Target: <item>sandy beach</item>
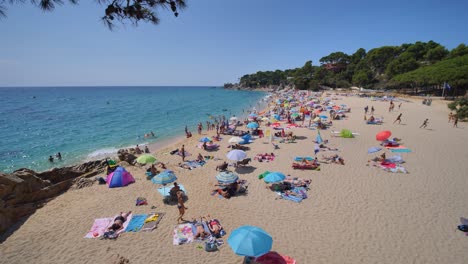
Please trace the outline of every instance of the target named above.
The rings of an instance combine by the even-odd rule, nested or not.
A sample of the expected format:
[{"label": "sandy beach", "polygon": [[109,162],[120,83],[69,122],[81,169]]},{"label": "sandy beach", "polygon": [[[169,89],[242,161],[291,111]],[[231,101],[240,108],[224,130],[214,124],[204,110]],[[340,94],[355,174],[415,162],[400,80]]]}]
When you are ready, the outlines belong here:
[{"label": "sandy beach", "polygon": [[[164,205],[156,185],[147,180],[143,167],[125,167],[136,179],[135,183],[123,188],[110,189],[105,185],[96,184],[87,188],[70,190],[49,202],[26,220],[19,228],[0,245],[0,263],[112,263],[118,253],[133,263],[242,263],[243,258],[234,254],[226,242],[231,231],[242,225],[254,225],[262,228],[273,236],[273,250],[293,258],[300,263],[468,263],[468,237],[457,229],[460,217],[468,217],[468,177],[468,134],[464,122],[454,129],[449,123],[446,102],[434,100],[431,106],[422,105],[419,99],[403,102],[400,110],[388,112],[388,102],[372,101],[367,98],[337,96],[336,104],[348,104],[352,111],[346,120],[334,121],[331,129],[321,131],[321,136],[331,142],[327,145],[340,149],[337,153],[345,159],[345,165],[321,164],[321,171],[291,169],[294,156],[313,156],[315,138],[318,131],[305,128],[290,129],[298,136],[296,143],[281,143],[276,151],[266,138],[255,139],[247,153],[252,159],[257,153],[273,152],[277,158],[270,162],[251,161],[251,167],[237,169],[240,178],[248,181],[248,195],[224,199],[211,195],[217,172],[215,168],[221,161],[208,160],[205,166],[191,170],[177,167],[182,157],[168,153],[184,144],[190,155],[187,159],[195,160],[198,153],[226,160],[230,136],[222,136],[219,151],[209,152],[196,148],[200,136],[194,131],[194,137],[151,152],[175,172],[179,183],[184,185],[188,195],[186,219],[209,215],[220,220],[227,233],[219,251],[210,253],[198,248],[198,242],[176,246],[172,245],[172,233],[177,222],[178,211],[176,205]],[[112,216],[119,212],[130,210],[136,213],[162,212],[167,213],[153,232],[124,233],[115,241],[84,238],[96,218]],[[372,166],[367,166],[369,160],[383,153],[367,154],[368,148],[380,145],[374,136],[381,130],[392,130],[392,137],[399,137],[412,152],[402,154],[408,174],[387,172]],[[266,188],[266,183],[257,176],[266,170],[276,171],[311,180],[308,198],[299,203],[278,199],[278,195]],[[376,108],[375,116],[384,118],[384,125],[365,125],[363,118],[365,105]],[[352,139],[331,137],[331,130],[339,131],[344,128],[361,134]],[[147,197],[148,205],[135,207],[135,201],[138,196]],[[399,112],[403,113],[401,125],[392,124]],[[427,117],[430,121],[426,129],[418,128]],[[320,152],[318,156],[334,154],[334,152]],[[204,130],[202,136],[215,134]],[[387,157],[393,154],[386,150]]]}]

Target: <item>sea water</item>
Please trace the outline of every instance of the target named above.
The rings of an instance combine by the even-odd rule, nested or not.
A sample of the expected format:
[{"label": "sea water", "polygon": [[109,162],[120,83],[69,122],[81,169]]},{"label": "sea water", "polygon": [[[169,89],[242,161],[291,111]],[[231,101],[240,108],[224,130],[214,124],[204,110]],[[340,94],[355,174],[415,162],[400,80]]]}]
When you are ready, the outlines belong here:
[{"label": "sea water", "polygon": [[[226,90],[220,87],[27,87],[29,88],[13,87],[11,88],[0,88],[0,171],[8,173],[20,168],[28,168],[38,171],[75,164],[87,160],[102,158],[116,153],[118,149],[136,145],[167,141],[184,135],[185,125],[196,137],[196,125],[201,121],[206,129],[206,122],[223,115],[227,118],[233,115],[241,117],[247,115],[255,106],[258,110],[266,92]],[[152,132],[156,133],[156,138],[145,138],[144,134]],[[62,161],[57,160],[54,155],[61,151]],[[51,154],[55,159],[53,163],[47,161]]]}]

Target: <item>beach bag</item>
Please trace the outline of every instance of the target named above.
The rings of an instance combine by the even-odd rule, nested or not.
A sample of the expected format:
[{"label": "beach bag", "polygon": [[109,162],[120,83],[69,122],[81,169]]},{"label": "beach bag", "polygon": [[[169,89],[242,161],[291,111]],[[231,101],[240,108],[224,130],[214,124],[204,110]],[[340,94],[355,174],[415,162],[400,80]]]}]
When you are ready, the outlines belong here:
[{"label": "beach bag", "polygon": [[105,239],[115,239],[119,236],[118,235],[115,231],[111,230],[112,231],[108,231],[103,234],[102,238]]},{"label": "beach bag", "polygon": [[216,250],[218,249],[216,243],[217,242],[205,242],[205,251],[210,252],[218,251]]},{"label": "beach bag", "polygon": [[458,228],[460,231],[464,232],[468,232],[468,225],[459,225]]}]

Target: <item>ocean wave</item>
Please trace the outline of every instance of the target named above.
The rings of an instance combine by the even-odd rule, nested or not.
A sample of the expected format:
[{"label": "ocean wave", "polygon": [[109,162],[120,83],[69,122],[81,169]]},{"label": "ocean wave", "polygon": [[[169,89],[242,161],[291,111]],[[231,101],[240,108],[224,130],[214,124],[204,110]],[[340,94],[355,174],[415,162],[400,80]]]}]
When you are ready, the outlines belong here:
[{"label": "ocean wave", "polygon": [[107,156],[116,154],[119,149],[117,148],[111,147],[109,148],[105,148],[96,150],[91,153],[87,155],[87,159],[93,159],[105,157]]}]

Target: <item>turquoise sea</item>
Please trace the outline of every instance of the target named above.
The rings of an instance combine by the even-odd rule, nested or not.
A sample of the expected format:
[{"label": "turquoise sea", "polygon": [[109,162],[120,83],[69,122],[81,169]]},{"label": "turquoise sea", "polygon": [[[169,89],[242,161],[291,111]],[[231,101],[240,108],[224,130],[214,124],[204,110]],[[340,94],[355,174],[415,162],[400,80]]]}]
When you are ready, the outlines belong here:
[{"label": "turquoise sea", "polygon": [[[20,168],[28,168],[39,171],[78,163],[82,161],[100,158],[113,154],[120,148],[155,142],[167,141],[184,135],[185,124],[196,135],[196,123],[203,121],[204,128],[212,116],[225,115],[227,119],[232,115],[240,116],[247,115],[249,109],[262,107],[261,102],[267,93],[259,92],[226,90],[220,87],[26,87],[0,88],[0,171],[8,173]],[[61,151],[62,161],[49,162],[47,157]],[[145,139],[143,135],[152,131],[156,134],[157,138]]]}]

